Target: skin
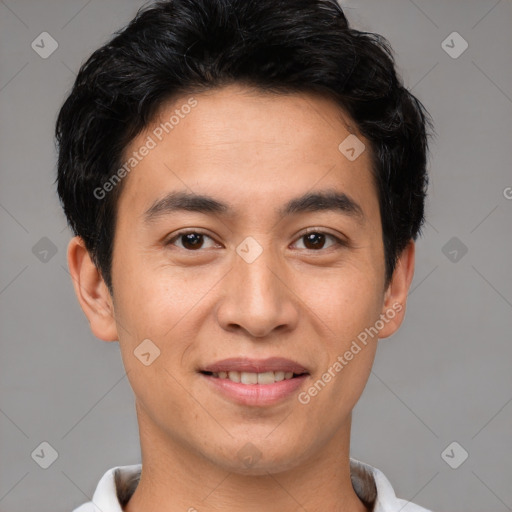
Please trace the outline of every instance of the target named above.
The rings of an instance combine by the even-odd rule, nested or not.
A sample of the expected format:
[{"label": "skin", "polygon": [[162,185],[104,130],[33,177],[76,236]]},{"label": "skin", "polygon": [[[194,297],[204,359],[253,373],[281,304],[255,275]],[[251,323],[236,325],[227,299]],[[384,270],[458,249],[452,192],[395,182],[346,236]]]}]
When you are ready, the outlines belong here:
[{"label": "skin", "polygon": [[[379,339],[393,335],[404,318],[407,293],[414,273],[414,242],[403,251],[389,286],[385,288],[384,250],[377,193],[370,172],[370,144],[331,100],[312,94],[271,95],[234,85],[195,95],[198,105],[127,175],[119,202],[112,269],[114,294],[112,298],[79,237],[72,238],[68,248],[68,261],[77,297],[95,335],[104,341],[119,341],[123,362],[135,395],[143,464],[141,480],[125,511],[202,511],[366,511],[351,486],[349,467],[351,413],[369,377],[377,345],[376,336],[306,405],[299,403],[297,393],[273,406],[257,407],[243,406],[226,399],[208,385],[197,369],[224,358],[242,356],[257,358],[280,356],[302,363],[311,372],[300,392],[312,385],[350,346],[355,337],[399,302],[403,308],[380,330]],[[234,216],[178,211],[145,225],[142,213],[170,190],[206,194],[232,206]],[[279,218],[275,211],[302,193],[329,189],[345,193],[362,206],[363,223],[339,211],[308,212]],[[163,106],[159,118],[128,146],[127,155],[141,146],[153,129],[189,99],[185,96]],[[366,150],[352,163],[337,148],[349,134],[348,128],[366,144]],[[179,230],[192,227],[207,235],[201,249],[186,249],[183,237],[165,245]],[[328,236],[323,247],[311,249],[303,237],[306,227],[347,240],[347,246],[337,246]],[[249,235],[262,247],[262,254],[250,265],[236,253],[237,246]],[[160,349],[160,355],[147,367],[132,353],[148,337]],[[250,442],[261,456],[248,468],[238,456],[240,449]]]}]

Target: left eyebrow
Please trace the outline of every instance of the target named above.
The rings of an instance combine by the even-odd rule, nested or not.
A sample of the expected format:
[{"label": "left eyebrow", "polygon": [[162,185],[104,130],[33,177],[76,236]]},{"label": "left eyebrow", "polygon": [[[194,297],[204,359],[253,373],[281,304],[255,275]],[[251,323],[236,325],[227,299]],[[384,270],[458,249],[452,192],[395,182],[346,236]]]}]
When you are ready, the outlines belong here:
[{"label": "left eyebrow", "polygon": [[[310,192],[289,201],[277,212],[280,218],[302,213],[325,211],[336,211],[356,220],[360,224],[364,224],[365,216],[360,205],[346,194],[335,190]],[[227,204],[217,200],[211,196],[182,192],[171,192],[164,197],[154,202],[143,214],[144,222],[148,224],[163,216],[171,214],[179,210],[218,215],[236,215],[233,209]]]},{"label": "left eyebrow", "polygon": [[302,196],[291,200],[278,212],[281,217],[299,213],[315,212],[322,211],[335,211],[352,218],[362,225],[365,220],[365,216],[362,207],[354,200],[344,193],[333,190],[320,191],[307,193]]}]

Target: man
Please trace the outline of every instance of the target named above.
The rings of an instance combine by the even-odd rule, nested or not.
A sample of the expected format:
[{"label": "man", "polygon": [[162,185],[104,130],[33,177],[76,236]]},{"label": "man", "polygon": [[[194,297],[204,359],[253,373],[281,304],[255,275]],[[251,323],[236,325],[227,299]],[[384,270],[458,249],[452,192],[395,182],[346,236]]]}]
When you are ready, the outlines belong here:
[{"label": "man", "polygon": [[77,297],[95,335],[104,341],[119,341],[123,362],[135,395],[143,464],[111,468],[101,479],[91,501],[76,509],[80,512],[227,511],[425,511],[422,507],[397,498],[389,481],[378,469],[349,458],[351,413],[369,378],[378,340],[394,334],[404,319],[407,294],[414,272],[414,243],[423,224],[429,118],[421,103],[404,88],[396,73],[389,46],[382,37],[353,30],[335,0],[172,0],[152,3],[84,64],[58,117],[56,134],[59,146],[58,192],[74,235],[68,247],[68,262]]}]

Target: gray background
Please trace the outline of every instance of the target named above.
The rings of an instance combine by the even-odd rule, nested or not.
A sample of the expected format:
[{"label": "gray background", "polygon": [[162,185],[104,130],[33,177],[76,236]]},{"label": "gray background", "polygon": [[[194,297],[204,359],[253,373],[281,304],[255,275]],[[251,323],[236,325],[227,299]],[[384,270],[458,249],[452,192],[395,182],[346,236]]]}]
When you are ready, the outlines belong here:
[{"label": "gray background", "polygon": [[[430,193],[424,235],[417,245],[417,264],[404,325],[393,338],[381,341],[373,373],[354,415],[352,455],[381,469],[393,483],[398,495],[438,511],[512,511],[512,344],[512,280],[511,263],[512,173],[512,4],[510,0],[351,0],[343,3],[347,16],[357,29],[379,32],[390,40],[406,85],[420,97],[435,120],[437,137],[432,145]],[[98,480],[109,467],[140,462],[137,425],[132,391],[125,376],[117,343],[104,343],[93,336],[77,302],[67,270],[66,249],[70,236],[54,187],[56,159],[52,133],[56,116],[78,69],[87,56],[133,16],[142,2],[131,0],[40,0],[1,0],[0,5],[0,72],[1,152],[0,223],[1,230],[0,317],[2,347],[0,375],[0,512],[69,510],[90,499]],[[60,46],[48,59],[42,59],[30,46],[42,31],[49,32]],[[49,469],[42,469],[30,455],[46,440],[59,454]],[[441,43],[456,30],[470,45],[457,59],[448,55]],[[440,455],[454,440],[458,443],[445,459],[455,466],[462,461],[465,449],[470,456],[455,470]],[[447,38],[451,53],[461,50],[461,40]]]}]

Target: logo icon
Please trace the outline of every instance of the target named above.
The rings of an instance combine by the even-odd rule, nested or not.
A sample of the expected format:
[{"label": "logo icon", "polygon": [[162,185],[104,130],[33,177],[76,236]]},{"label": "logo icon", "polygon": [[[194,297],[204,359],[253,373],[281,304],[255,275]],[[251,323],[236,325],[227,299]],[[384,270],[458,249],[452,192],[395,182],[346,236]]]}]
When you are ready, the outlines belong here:
[{"label": "logo icon", "polygon": [[339,151],[350,161],[355,161],[365,150],[365,145],[355,134],[351,134],[341,142],[338,147]]},{"label": "logo icon", "polygon": [[454,31],[441,43],[441,46],[446,53],[453,59],[457,59],[466,51],[468,47],[468,43],[459,33]]},{"label": "logo icon", "polygon": [[246,238],[237,246],[236,250],[237,254],[249,264],[253,262],[260,256],[263,251],[263,249],[259,243],[252,237],[250,236]]},{"label": "logo icon", "polygon": [[452,237],[442,248],[443,253],[452,263],[456,263],[460,261],[465,255],[468,251],[468,247],[457,237]]},{"label": "logo icon", "polygon": [[41,58],[46,59],[50,57],[58,48],[58,42],[47,32],[42,32],[32,41],[31,46],[32,48]]},{"label": "logo icon", "polygon": [[248,468],[252,467],[252,466],[258,462],[262,455],[261,451],[252,443],[248,442],[238,451],[237,456],[240,461]]},{"label": "logo icon", "polygon": [[42,237],[32,248],[32,253],[43,263],[47,263],[57,252],[57,247],[50,239],[46,237]]},{"label": "logo icon", "polygon": [[454,441],[445,448],[441,454],[441,458],[453,469],[456,469],[462,465],[467,459],[469,455],[468,453],[458,442]]},{"label": "logo icon", "polygon": [[146,366],[151,365],[160,355],[160,349],[149,339],[145,339],[136,347],[134,351],[134,355]]},{"label": "logo icon", "polygon": [[32,459],[43,469],[49,468],[55,461],[58,457],[58,453],[47,441],[43,441],[35,448],[31,454]]}]

